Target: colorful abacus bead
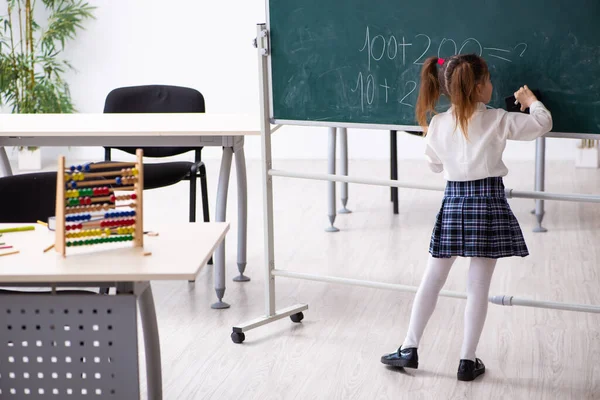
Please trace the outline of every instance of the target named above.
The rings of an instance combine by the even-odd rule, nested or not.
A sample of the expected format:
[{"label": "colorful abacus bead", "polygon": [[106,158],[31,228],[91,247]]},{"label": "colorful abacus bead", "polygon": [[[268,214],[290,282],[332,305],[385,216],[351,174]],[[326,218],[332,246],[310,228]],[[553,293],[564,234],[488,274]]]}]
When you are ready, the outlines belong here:
[{"label": "colorful abacus bead", "polygon": [[72,230],[76,230],[84,228],[82,224],[74,224],[72,225],[66,225],[65,228],[67,231]]},{"label": "colorful abacus bead", "polygon": [[135,216],[135,211],[121,211],[117,212],[111,212],[105,213],[104,218],[108,219],[111,218],[115,218],[130,217]]},{"label": "colorful abacus bead", "polygon": [[72,215],[68,216],[65,218],[66,222],[85,221],[90,220],[91,218],[91,214],[84,214],[82,215]]}]

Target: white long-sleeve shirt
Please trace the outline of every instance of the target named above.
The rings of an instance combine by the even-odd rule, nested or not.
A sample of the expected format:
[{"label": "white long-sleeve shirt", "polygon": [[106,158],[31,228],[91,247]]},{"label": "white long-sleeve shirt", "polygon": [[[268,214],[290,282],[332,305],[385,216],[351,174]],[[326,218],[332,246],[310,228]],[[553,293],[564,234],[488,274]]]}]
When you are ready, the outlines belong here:
[{"label": "white long-sleeve shirt", "polygon": [[468,181],[482,179],[489,177],[502,177],[507,175],[508,170],[502,160],[502,156],[507,140],[517,140],[528,141],[533,140],[549,132],[552,128],[552,115],[539,100],[530,105],[530,114],[510,112],[500,109],[487,109],[483,103],[478,103],[477,108],[468,125],[468,141],[464,136],[459,126],[455,130],[456,123],[451,108],[446,112],[435,115],[430,122],[426,137],[426,148],[425,155],[432,171],[438,173],[443,171],[445,179],[449,181]]}]

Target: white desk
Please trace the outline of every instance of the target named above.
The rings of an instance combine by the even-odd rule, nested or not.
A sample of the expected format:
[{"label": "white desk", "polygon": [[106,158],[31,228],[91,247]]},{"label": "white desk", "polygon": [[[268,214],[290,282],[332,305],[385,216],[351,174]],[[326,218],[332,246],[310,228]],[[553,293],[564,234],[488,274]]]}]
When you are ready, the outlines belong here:
[{"label": "white desk", "polygon": [[[54,241],[54,234],[39,224],[34,231],[3,233],[2,241],[13,246],[21,253],[0,257],[0,286],[22,286],[35,287],[59,286],[96,287],[108,284],[117,287],[117,293],[134,293],[138,299],[140,314],[144,336],[148,393],[150,399],[162,399],[161,361],[158,329],[150,281],[155,280],[187,280],[194,279],[200,270],[208,261],[218,245],[223,241],[230,225],[226,223],[184,223],[155,227],[160,236],[154,237],[144,236],[144,249],[134,248],[128,243],[100,245],[68,249],[66,259],[53,250],[44,254],[43,249]],[[10,226],[16,226],[20,224],[0,224],[0,229]],[[143,252],[152,252],[151,256],[144,256]],[[0,250],[0,254],[5,253],[11,250]]]},{"label": "white desk", "polygon": [[[4,176],[13,174],[3,146],[137,146],[141,147],[162,146],[219,146],[224,148],[219,177],[215,221],[220,222],[226,221],[226,210],[228,187],[233,155],[235,153],[238,193],[238,253],[237,262],[240,275],[234,279],[243,281],[246,264],[247,226],[247,184],[244,151],[244,135],[260,135],[260,121],[258,115],[184,113],[180,114],[1,114],[0,119],[0,170]],[[229,308],[228,304],[222,301],[225,290],[225,244],[224,241],[215,254],[215,289],[218,300],[212,308]]]}]

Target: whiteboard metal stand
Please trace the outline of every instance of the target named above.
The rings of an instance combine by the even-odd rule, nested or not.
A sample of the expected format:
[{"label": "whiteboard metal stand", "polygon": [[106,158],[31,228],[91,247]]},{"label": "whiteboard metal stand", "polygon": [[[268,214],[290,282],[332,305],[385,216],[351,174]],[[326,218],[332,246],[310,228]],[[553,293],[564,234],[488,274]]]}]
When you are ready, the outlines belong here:
[{"label": "whiteboard metal stand", "polygon": [[[344,176],[348,176],[348,143],[347,128],[339,128],[340,136],[340,175]],[[342,207],[339,211],[339,214],[348,214],[352,212],[351,210],[347,209],[347,205],[349,196],[348,189],[348,182],[341,182],[341,199]]]},{"label": "whiteboard metal stand", "polygon": [[[336,174],[336,151],[337,133],[339,129],[340,149],[340,175],[348,176],[348,143],[347,128],[342,128],[330,127],[328,133],[328,174]],[[336,182],[328,182],[328,217],[330,225],[326,228],[326,232],[339,232],[339,230],[334,224],[336,217],[336,204],[337,200],[336,193]],[[348,198],[348,183],[344,182],[341,185],[341,198],[342,208],[337,212],[340,214],[348,214],[353,212],[347,208]]]},{"label": "whiteboard metal stand", "polygon": [[[536,149],[535,172],[535,178],[534,191],[545,191],[545,137],[536,138]],[[539,233],[547,232],[547,229],[542,226],[542,222],[544,215],[544,201],[539,199],[535,201],[535,207],[532,212],[536,217],[538,225],[532,230]]]},{"label": "whiteboard metal stand", "polygon": [[[290,121],[271,120],[270,114],[269,47],[268,32],[265,24],[258,24],[256,45],[259,53],[259,83],[262,160],[265,250],[265,315],[232,327],[231,339],[235,343],[242,343],[245,339],[245,332],[287,317],[297,324],[304,318],[303,311],[308,310],[308,305],[300,303],[278,310],[275,304],[275,277],[306,280],[405,292],[416,292],[418,288],[412,286],[305,273],[275,268],[274,248],[273,176],[321,181],[353,183],[380,186],[399,187],[443,192],[445,187],[422,183],[401,182],[393,180],[351,177],[332,174],[323,174],[287,171],[273,169],[271,141],[271,122],[282,124]],[[532,300],[525,298],[519,298],[509,295],[489,296],[489,303],[505,306],[524,306],[581,312],[600,313],[600,306]],[[527,198],[532,199],[600,203],[600,195],[550,193],[525,191],[516,191],[506,188],[506,198]],[[354,126],[374,129],[395,130],[411,130],[411,127],[399,126],[390,128],[386,125],[376,126],[356,125]],[[440,296],[462,299],[468,298],[466,293],[442,290]],[[600,135],[585,135],[584,137],[598,139]],[[312,126],[324,126],[320,122]],[[571,137],[577,137],[577,135],[567,135]]]},{"label": "whiteboard metal stand", "polygon": [[272,177],[268,174],[272,168],[271,130],[270,119],[270,108],[268,70],[269,41],[266,24],[257,24],[257,36],[255,44],[258,49],[259,67],[259,97],[261,133],[263,199],[265,258],[265,316],[255,319],[234,327],[230,338],[236,343],[242,343],[245,339],[245,332],[277,320],[290,316],[293,322],[300,322],[303,317],[302,311],[308,310],[307,304],[299,304],[277,311],[275,303],[275,277],[273,273],[275,268],[274,253],[274,230],[273,197],[273,186]]},{"label": "whiteboard metal stand", "polygon": [[[326,228],[326,232],[337,232],[340,230],[334,226],[335,218],[336,220],[336,182],[327,182],[328,190],[328,217],[330,225]],[[328,134],[328,174],[336,175],[336,150],[337,128],[330,126]]]},{"label": "whiteboard metal stand", "polygon": [[[544,192],[545,188],[545,164],[546,142],[547,138],[587,139],[594,140],[600,140],[600,134],[580,133],[572,133],[550,132],[536,140],[535,182],[535,192]],[[541,225],[545,212],[543,199],[535,199],[535,209],[531,212],[536,215],[538,226],[532,231],[537,232],[547,232],[547,229]]]}]

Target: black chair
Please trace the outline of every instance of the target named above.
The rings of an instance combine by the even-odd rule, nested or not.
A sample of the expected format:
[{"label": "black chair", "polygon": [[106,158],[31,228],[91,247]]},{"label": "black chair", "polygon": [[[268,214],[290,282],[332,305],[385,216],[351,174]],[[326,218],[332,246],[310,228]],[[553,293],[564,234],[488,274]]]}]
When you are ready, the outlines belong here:
[{"label": "black chair", "polygon": [[[210,222],[209,211],[207,181],[205,164],[201,161],[201,152],[204,147],[139,147],[105,147],[105,161],[112,161],[111,150],[117,149],[133,155],[137,148],[142,148],[144,152],[144,157],[157,158],[171,157],[192,151],[196,152],[194,162],[173,162],[144,164],[144,189],[158,188],[172,185],[184,180],[190,180],[189,222],[196,222],[196,203],[197,179],[200,178],[204,222]],[[204,98],[200,92],[194,89],[176,86],[156,85],[123,87],[112,90],[105,99],[104,113],[205,113],[205,108]]]},{"label": "black chair", "polygon": [[0,222],[6,223],[35,222],[39,220],[43,221],[47,221],[49,217],[55,215],[56,191],[56,172],[42,172],[38,173],[34,173],[10,176],[0,178]]},{"label": "black chair", "polygon": [[[48,222],[48,218],[55,215],[56,193],[56,172],[42,172],[36,173],[23,174],[5,177],[0,177],[0,223],[34,223],[39,220]],[[94,294],[97,293],[85,290],[61,290],[56,293],[63,294],[80,293],[89,293]],[[22,291],[16,290],[0,290],[0,293],[22,293]],[[42,291],[37,294],[44,294],[53,293],[52,291]],[[107,291],[101,290],[101,294]]]}]

